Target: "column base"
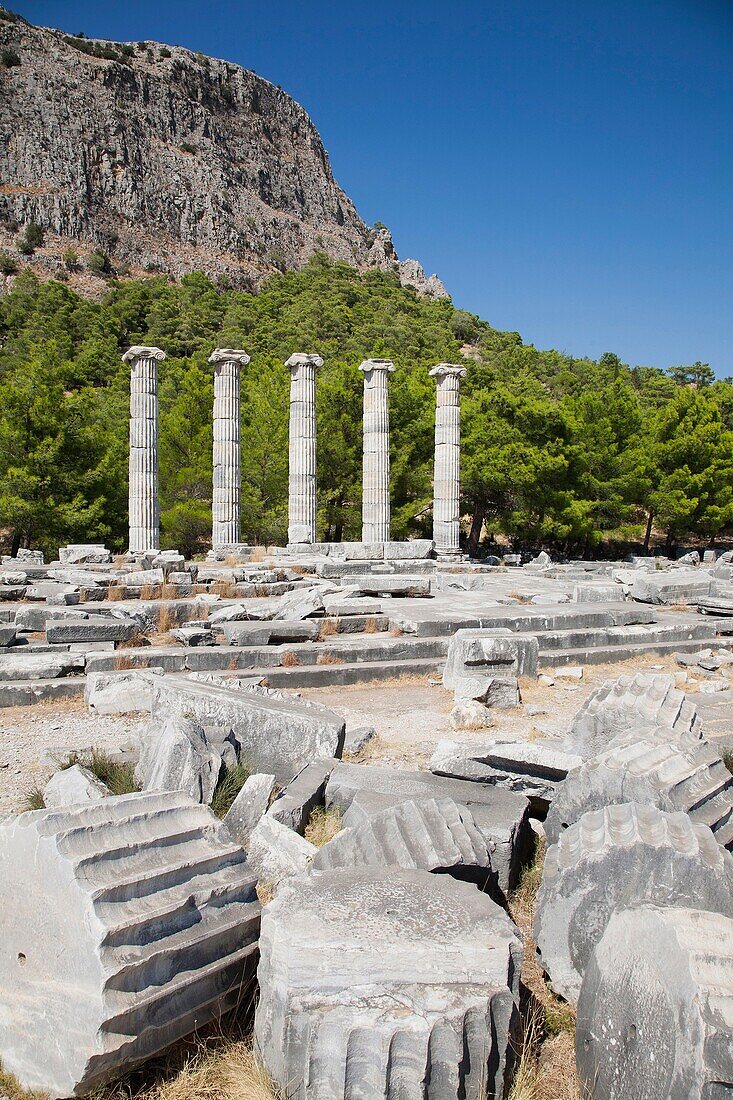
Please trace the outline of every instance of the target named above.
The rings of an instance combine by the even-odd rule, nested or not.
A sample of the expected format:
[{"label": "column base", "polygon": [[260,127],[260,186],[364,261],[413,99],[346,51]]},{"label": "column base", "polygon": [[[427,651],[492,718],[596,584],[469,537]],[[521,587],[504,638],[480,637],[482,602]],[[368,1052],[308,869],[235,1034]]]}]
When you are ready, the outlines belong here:
[{"label": "column base", "polygon": [[434,553],[437,561],[444,563],[458,563],[468,561],[468,555],[459,549],[435,547]]}]

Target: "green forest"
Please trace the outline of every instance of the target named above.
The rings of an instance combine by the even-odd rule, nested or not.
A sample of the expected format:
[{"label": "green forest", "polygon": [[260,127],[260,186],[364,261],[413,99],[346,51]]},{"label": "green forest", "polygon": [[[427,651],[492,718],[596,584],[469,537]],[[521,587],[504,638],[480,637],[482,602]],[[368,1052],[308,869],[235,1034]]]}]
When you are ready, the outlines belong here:
[{"label": "green forest", "polygon": [[517,548],[543,548],[574,555],[613,554],[658,540],[670,547],[686,540],[710,541],[733,531],[733,380],[718,381],[705,363],[662,370],[624,364],[611,352],[594,361],[525,345],[518,333],[499,331],[446,300],[424,300],[384,271],[363,272],[318,255],[301,271],[272,276],[256,295],[218,287],[199,273],[174,284],[164,276],[110,282],[101,301],[85,300],[60,281],[41,282],[26,269],[0,299],[0,539],[5,552],[29,545],[51,553],[68,541],[104,540],[115,551],[126,547],[129,369],[120,356],[131,344],[158,345],[169,356],[159,367],[162,546],[197,555],[206,551],[210,530],[213,376],[207,359],[214,346],[244,348],[253,359],[242,373],[242,533],[248,542],[281,544],[286,540],[289,371],[282,364],[293,351],[319,352],[326,361],[318,376],[319,537],[329,540],[358,539],[360,532],[362,358],[391,357],[398,368],[390,378],[393,538],[430,535],[435,386],[427,371],[438,362],[465,362],[469,373],[462,386],[462,490],[467,544],[473,553],[503,535]]}]

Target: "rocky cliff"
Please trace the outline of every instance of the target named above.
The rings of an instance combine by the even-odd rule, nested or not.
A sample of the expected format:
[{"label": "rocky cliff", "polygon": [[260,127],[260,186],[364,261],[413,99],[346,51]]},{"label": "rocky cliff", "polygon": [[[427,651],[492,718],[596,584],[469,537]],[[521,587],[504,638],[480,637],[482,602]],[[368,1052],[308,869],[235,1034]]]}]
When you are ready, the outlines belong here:
[{"label": "rocky cliff", "polygon": [[195,269],[240,285],[254,284],[268,272],[301,266],[317,250],[361,268],[373,266],[396,271],[402,281],[431,296],[446,294],[437,277],[428,278],[416,261],[399,262],[387,230],[370,231],[334,178],[322,140],[304,109],[278,87],[238,65],[151,42],[114,44],[33,26],[0,8],[0,242],[12,256],[18,233],[34,222],[46,232],[45,241],[30,260],[18,253],[18,263],[32,262],[52,270],[71,245],[81,249],[80,263],[89,251],[106,254],[117,271],[166,270],[176,277]]}]

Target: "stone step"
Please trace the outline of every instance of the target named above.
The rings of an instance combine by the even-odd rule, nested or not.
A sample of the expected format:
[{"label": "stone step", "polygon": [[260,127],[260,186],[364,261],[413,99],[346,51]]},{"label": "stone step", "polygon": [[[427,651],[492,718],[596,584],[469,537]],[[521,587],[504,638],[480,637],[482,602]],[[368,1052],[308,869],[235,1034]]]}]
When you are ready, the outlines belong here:
[{"label": "stone step", "polygon": [[701,649],[733,648],[733,640],[726,637],[710,636],[699,637],[688,640],[655,640],[623,645],[610,645],[595,647],[550,650],[540,649],[540,664],[542,668],[576,665],[609,663],[644,656],[663,656],[672,655],[678,652],[695,652]]},{"label": "stone step", "polygon": [[421,637],[451,636],[459,629],[508,628],[515,632],[532,633],[560,630],[577,630],[657,622],[658,618],[654,609],[648,606],[626,602],[614,604],[598,605],[583,605],[571,604],[547,606],[514,604],[489,608],[486,613],[479,616],[445,616],[439,613],[432,614],[423,608],[417,613],[408,610],[390,613],[391,625]]}]

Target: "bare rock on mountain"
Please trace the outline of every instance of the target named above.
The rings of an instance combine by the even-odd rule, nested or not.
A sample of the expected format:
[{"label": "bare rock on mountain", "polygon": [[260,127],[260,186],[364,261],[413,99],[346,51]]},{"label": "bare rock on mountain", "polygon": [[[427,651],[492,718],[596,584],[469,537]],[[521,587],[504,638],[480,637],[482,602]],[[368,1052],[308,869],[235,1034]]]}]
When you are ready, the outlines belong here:
[{"label": "bare rock on mountain", "polygon": [[371,232],[335,180],[321,138],[305,110],[277,86],[239,66],[176,47],[150,42],[119,44],[38,28],[0,7],[0,46],[16,61],[0,68],[0,246],[12,251],[19,228],[36,222],[47,234],[45,243],[28,262],[42,275],[56,274],[68,245],[109,254],[116,269],[127,267],[133,272],[164,270],[177,277],[195,270],[242,285],[253,285],[268,272],[300,267],[317,251],[360,268],[378,266],[395,271],[403,283],[433,297],[446,294],[436,277],[427,278],[417,261],[399,262],[389,237],[390,255],[377,245],[382,231]]}]

